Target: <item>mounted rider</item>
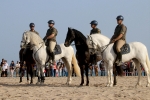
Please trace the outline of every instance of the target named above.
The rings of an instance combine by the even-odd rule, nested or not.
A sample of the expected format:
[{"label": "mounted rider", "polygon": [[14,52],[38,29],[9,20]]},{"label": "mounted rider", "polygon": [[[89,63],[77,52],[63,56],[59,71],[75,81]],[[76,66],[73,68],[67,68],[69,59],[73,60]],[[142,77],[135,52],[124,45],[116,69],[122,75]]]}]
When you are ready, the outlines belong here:
[{"label": "mounted rider", "polygon": [[[90,35],[95,34],[101,34],[101,31],[98,27],[97,29],[98,22],[96,20],[92,20],[94,21],[91,21],[91,24],[90,22],[92,30],[90,31]],[[97,56],[96,54],[93,55],[92,56],[91,54],[90,59],[94,65],[97,65],[97,60],[96,62]]]},{"label": "mounted rider", "polygon": [[94,21],[91,21],[91,24],[90,22],[92,30],[90,31],[90,35],[95,34],[101,33],[101,30],[97,28],[98,22],[96,20],[92,20]]},{"label": "mounted rider", "polygon": [[[30,29],[29,32],[33,32],[38,35],[40,34],[36,31],[35,31],[34,27],[35,29],[35,24],[34,23],[30,23],[29,25]],[[26,47],[23,53],[25,54],[28,49],[30,49],[30,42]]]},{"label": "mounted rider", "polygon": [[111,39],[110,43],[114,43],[114,45],[116,45],[117,54],[117,58],[115,64],[116,62],[118,66],[122,65],[122,57],[121,48],[126,42],[126,36],[127,28],[123,23],[124,17],[122,15],[118,15],[120,16],[117,16],[116,20],[117,20],[118,25],[116,26],[114,34]]},{"label": "mounted rider", "polygon": [[58,33],[57,29],[55,27],[54,29],[55,22],[53,20],[49,20],[48,22],[49,28],[47,31],[46,35],[43,39],[45,42],[46,40],[47,46],[48,46],[50,51],[50,55],[52,62],[50,63],[54,63],[55,62],[55,58],[54,49],[56,45],[56,37]]}]

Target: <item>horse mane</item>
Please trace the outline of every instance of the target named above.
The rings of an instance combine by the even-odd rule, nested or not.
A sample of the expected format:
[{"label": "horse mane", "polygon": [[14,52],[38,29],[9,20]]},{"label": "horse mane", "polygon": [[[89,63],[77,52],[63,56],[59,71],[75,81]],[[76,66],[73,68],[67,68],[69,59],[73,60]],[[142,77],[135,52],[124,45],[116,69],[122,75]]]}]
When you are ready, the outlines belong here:
[{"label": "horse mane", "polygon": [[77,36],[81,38],[82,41],[83,39],[82,43],[83,41],[86,45],[86,37],[79,31],[75,29],[71,29],[77,34]]}]

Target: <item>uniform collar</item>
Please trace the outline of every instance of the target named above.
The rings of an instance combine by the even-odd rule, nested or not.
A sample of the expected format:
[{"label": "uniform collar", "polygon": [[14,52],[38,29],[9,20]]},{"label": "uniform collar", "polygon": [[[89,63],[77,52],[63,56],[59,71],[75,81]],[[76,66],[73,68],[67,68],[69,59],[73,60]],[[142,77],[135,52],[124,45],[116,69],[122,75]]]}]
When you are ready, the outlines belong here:
[{"label": "uniform collar", "polygon": [[48,29],[53,29],[54,27],[50,28]]},{"label": "uniform collar", "polygon": [[33,30],[30,30],[31,32],[35,32],[35,30],[31,31]]}]

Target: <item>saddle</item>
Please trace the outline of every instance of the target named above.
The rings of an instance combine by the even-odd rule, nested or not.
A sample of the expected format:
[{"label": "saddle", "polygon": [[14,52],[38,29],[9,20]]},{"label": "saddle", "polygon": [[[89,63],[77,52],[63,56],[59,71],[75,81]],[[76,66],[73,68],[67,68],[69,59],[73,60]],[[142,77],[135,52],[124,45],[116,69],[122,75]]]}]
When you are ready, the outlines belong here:
[{"label": "saddle", "polygon": [[[57,55],[62,53],[62,51],[60,45],[56,45],[54,49],[54,54]],[[50,51],[48,46],[47,45],[46,50],[48,55],[50,55]]]},{"label": "saddle", "polygon": [[[130,52],[130,48],[129,44],[125,43],[127,44],[125,44],[121,47],[121,51],[122,55],[125,54],[131,53]],[[115,54],[117,54],[116,46],[116,42],[113,46],[113,51],[114,49]]]}]

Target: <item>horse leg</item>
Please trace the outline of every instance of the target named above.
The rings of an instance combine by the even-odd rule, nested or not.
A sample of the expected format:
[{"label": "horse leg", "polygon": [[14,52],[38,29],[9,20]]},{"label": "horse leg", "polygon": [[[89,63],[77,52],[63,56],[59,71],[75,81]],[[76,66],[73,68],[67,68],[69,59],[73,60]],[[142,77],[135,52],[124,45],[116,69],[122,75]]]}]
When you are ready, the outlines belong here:
[{"label": "horse leg", "polygon": [[80,65],[81,75],[81,82],[80,86],[83,86],[84,82],[84,65]]},{"label": "horse leg", "polygon": [[67,85],[71,84],[72,78],[71,80],[72,71],[72,67],[71,60],[68,60],[64,58],[62,58],[62,60],[64,63],[68,71],[68,76],[66,84],[69,84]]},{"label": "horse leg", "polygon": [[39,84],[41,82],[40,75],[41,77],[40,72],[40,68],[38,64],[37,65],[38,70],[37,68],[38,74],[38,80],[36,84]]},{"label": "horse leg", "polygon": [[113,87],[113,68],[110,68],[110,85],[108,86]]},{"label": "horse leg", "polygon": [[22,75],[23,77],[22,72],[22,68],[20,68],[20,73],[19,71],[20,75],[20,82],[19,83],[23,82],[22,81]]},{"label": "horse leg", "polygon": [[147,74],[147,83],[146,87],[149,87],[150,85],[150,77],[149,73],[150,75],[148,67],[146,63],[147,62],[142,61],[141,63],[144,68],[144,69]]},{"label": "horse leg", "polygon": [[45,76],[44,76],[45,64],[42,64],[40,68],[41,76],[41,84],[44,84]]},{"label": "horse leg", "polygon": [[105,63],[107,72],[107,83],[106,87],[109,87],[110,81],[110,71],[109,71],[107,63]]},{"label": "horse leg", "polygon": [[136,66],[138,73],[138,81],[136,85],[137,88],[138,84],[140,87],[141,83],[141,71],[140,62],[136,59],[133,60]]},{"label": "horse leg", "polygon": [[28,67],[30,66],[27,66],[27,84],[30,84],[29,77],[29,68]]},{"label": "horse leg", "polygon": [[89,86],[89,81],[88,72],[89,70],[87,69],[89,69],[87,64],[85,65],[86,75],[86,80],[87,78],[86,86]]},{"label": "horse leg", "polygon": [[30,84],[33,84],[33,67],[32,69],[33,66],[31,64],[30,73],[31,79]]},{"label": "horse leg", "polygon": [[117,73],[115,67],[116,66],[113,66],[113,70],[114,80],[114,85],[113,83],[114,86],[117,85],[117,78],[116,80]]}]

